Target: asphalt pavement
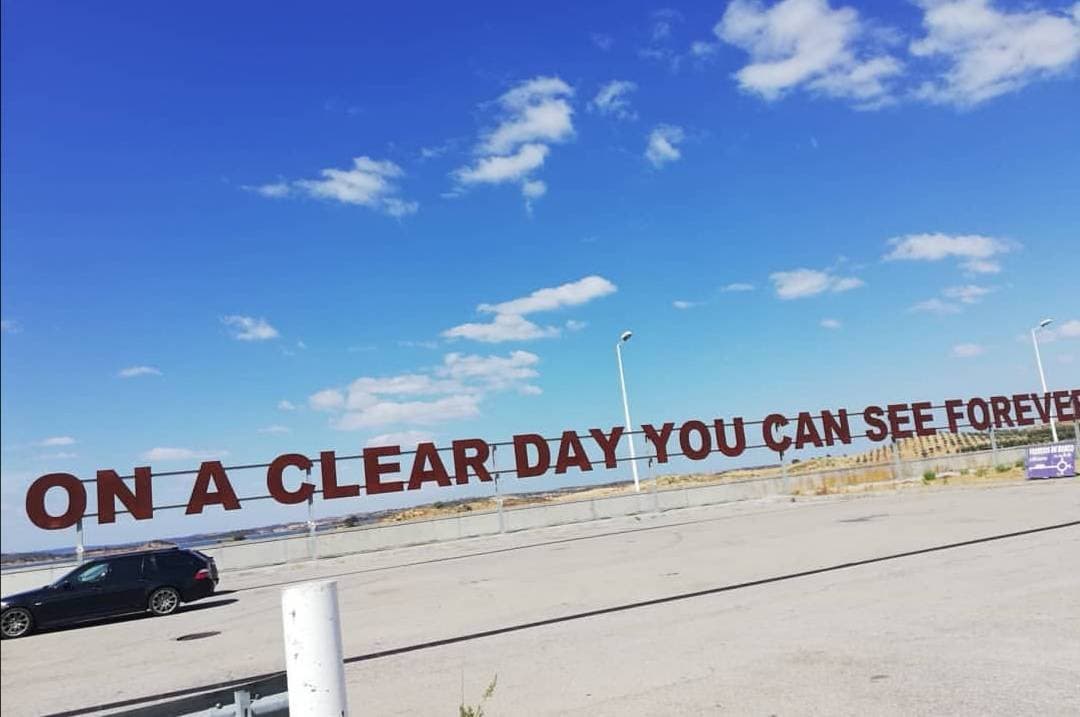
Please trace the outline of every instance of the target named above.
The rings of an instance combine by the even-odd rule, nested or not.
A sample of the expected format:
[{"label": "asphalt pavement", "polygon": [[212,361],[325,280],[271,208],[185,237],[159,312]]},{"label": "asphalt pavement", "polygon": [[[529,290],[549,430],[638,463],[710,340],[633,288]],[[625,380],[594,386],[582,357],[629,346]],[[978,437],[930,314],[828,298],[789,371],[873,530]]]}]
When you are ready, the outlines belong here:
[{"label": "asphalt pavement", "polygon": [[455,714],[462,700],[473,705],[497,674],[497,688],[485,707],[487,715],[788,714],[1080,714],[1080,482],[1059,480],[963,489],[935,488],[876,495],[754,501],[423,546],[223,575],[222,593],[166,618],[138,618],[47,632],[2,644],[2,713],[12,715],[110,711],[157,696],[284,669],[279,591],[290,583],[330,576],[338,581],[350,707],[353,715]]}]

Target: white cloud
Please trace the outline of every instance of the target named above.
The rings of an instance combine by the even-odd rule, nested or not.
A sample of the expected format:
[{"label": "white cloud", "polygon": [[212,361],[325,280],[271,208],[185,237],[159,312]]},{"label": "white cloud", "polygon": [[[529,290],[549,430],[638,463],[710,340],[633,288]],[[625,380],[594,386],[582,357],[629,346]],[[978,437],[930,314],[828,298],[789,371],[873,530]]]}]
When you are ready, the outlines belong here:
[{"label": "white cloud", "polygon": [[588,323],[583,321],[572,319],[568,319],[565,323],[566,329],[573,332],[581,331],[587,327]]},{"label": "white cloud", "polygon": [[494,343],[517,340],[529,340],[558,337],[560,332],[557,327],[550,326],[542,327],[518,314],[497,314],[491,322],[465,323],[443,331],[441,336],[450,339],[461,338],[490,343]]},{"label": "white cloud", "polygon": [[524,297],[495,304],[482,304],[478,306],[478,311],[485,313],[522,315],[580,305],[616,292],[617,288],[610,280],[598,275],[590,275],[581,279],[554,287],[539,289]]},{"label": "white cloud", "polygon": [[258,429],[258,432],[262,434],[284,434],[291,433],[291,429],[285,426],[276,424]]},{"label": "white cloud", "polygon": [[38,442],[36,446],[43,447],[56,447],[73,445],[77,442],[72,436],[55,436],[46,438]]},{"label": "white cloud", "polygon": [[997,273],[1001,267],[992,259],[997,256],[1017,249],[1020,245],[1013,241],[980,235],[952,235],[941,233],[923,233],[890,238],[887,243],[893,248],[883,257],[887,261],[938,261],[949,258],[961,260],[961,267],[971,273]]},{"label": "white cloud", "polygon": [[949,302],[945,302],[938,298],[934,298],[919,302],[910,308],[910,311],[919,312],[932,313],[940,315],[956,314],[961,312],[961,308],[957,305]]},{"label": "white cloud", "polygon": [[289,196],[292,192],[292,188],[288,182],[282,181],[254,186],[245,186],[244,188],[268,198],[284,198]]},{"label": "white cloud", "polygon": [[728,284],[721,288],[721,291],[726,292],[742,292],[753,291],[755,288],[753,284],[741,282],[736,282]]},{"label": "white cloud", "polygon": [[676,300],[672,302],[673,307],[680,310],[684,310],[692,308],[698,305],[697,303],[684,300]]},{"label": "white cloud", "polygon": [[547,188],[546,183],[541,180],[528,180],[522,183],[522,194],[528,199],[538,199],[546,194]]},{"label": "white cloud", "polygon": [[607,34],[601,33],[593,33],[590,37],[595,46],[604,51],[609,51],[614,45],[614,38]]},{"label": "white cloud", "polygon": [[[424,373],[411,373],[385,377],[361,377],[352,382],[346,389],[328,388],[314,394],[308,399],[313,407],[336,414],[330,422],[333,427],[342,430],[357,430],[376,426],[400,424],[427,425],[479,415],[481,403],[491,394],[513,390],[526,395],[540,394],[540,388],[530,382],[539,376],[536,368],[540,357],[525,351],[515,351],[506,356],[486,356],[452,353],[445,355],[441,365]],[[400,400],[403,396],[414,400]]]},{"label": "white cloud", "polygon": [[463,184],[487,183],[494,184],[521,180],[543,164],[550,150],[548,146],[541,144],[528,144],[520,146],[514,154],[485,157],[478,160],[473,166],[460,168],[455,175]]},{"label": "white cloud", "polygon": [[948,67],[940,79],[923,83],[916,93],[918,97],[933,102],[968,107],[1021,88],[1034,81],[1064,72],[1080,58],[1080,3],[1074,4],[1070,10],[1059,12],[1029,7],[1015,12],[1000,10],[989,0],[921,0],[925,36],[912,42],[909,49],[913,56],[940,60]]},{"label": "white cloud", "polygon": [[842,277],[835,275],[830,272],[801,268],[789,271],[775,272],[769,275],[778,297],[785,300],[803,298],[818,295],[826,292],[837,293],[848,291],[866,285],[862,280],[854,277]]},{"label": "white cloud", "polygon": [[611,116],[623,120],[632,120],[637,118],[637,113],[632,109],[628,96],[637,89],[637,84],[631,81],[613,80],[602,86],[590,103],[589,108],[601,114]]},{"label": "white cloud", "polygon": [[264,319],[238,315],[231,315],[221,318],[222,323],[230,327],[233,338],[244,341],[257,341],[274,339],[279,337],[279,332]]},{"label": "white cloud", "polygon": [[358,411],[351,411],[342,415],[332,423],[334,428],[347,431],[386,425],[408,423],[426,425],[457,419],[479,416],[479,403],[482,397],[473,393],[447,397],[431,401],[411,401],[405,402],[383,401]]},{"label": "white cloud", "polygon": [[190,460],[204,460],[228,457],[228,451],[216,450],[202,450],[172,447],[155,447],[140,454],[143,460],[158,462]]},{"label": "white cloud", "polygon": [[130,378],[142,376],[161,376],[162,372],[158,368],[142,365],[124,368],[118,372],[118,376],[122,378]]},{"label": "white cloud", "polygon": [[18,332],[22,329],[16,321],[9,319],[0,320],[0,332],[13,334]]},{"label": "white cloud", "polygon": [[1076,319],[1063,322],[1056,332],[1060,337],[1067,338],[1080,338],[1080,320],[1074,320]]},{"label": "white cloud", "polygon": [[292,411],[296,410],[296,406],[290,401],[282,399],[284,400],[279,401],[277,405],[277,409],[284,411]]},{"label": "white cloud", "polygon": [[73,452],[63,451],[58,452],[43,454],[37,458],[44,460],[68,460],[77,458],[78,454]]},{"label": "white cloud", "polygon": [[266,197],[281,198],[298,195],[373,208],[399,218],[414,213],[418,210],[418,202],[401,199],[396,181],[404,175],[403,170],[396,164],[388,160],[379,161],[366,156],[353,158],[352,167],[347,169],[328,168],[321,170],[319,179],[304,179],[287,182],[283,181],[248,188]]},{"label": "white cloud", "polygon": [[860,107],[869,109],[886,104],[891,100],[889,81],[904,71],[901,62],[890,55],[877,53],[869,46],[874,35],[860,19],[857,11],[850,7],[832,8],[827,0],[783,0],[767,8],[757,0],[732,0],[713,31],[720,39],[744,50],[749,54],[749,63],[734,75],[742,89],[759,95],[767,100],[775,100],[799,86],[829,96],[851,99]]},{"label": "white cloud", "polygon": [[513,388],[523,389],[526,382],[539,376],[535,367],[539,362],[539,357],[535,354],[525,351],[517,350],[505,357],[493,355],[489,356],[470,355],[451,353],[444,356],[444,364],[436,373],[463,384],[474,384],[485,390],[505,390]]},{"label": "white cloud", "polygon": [[700,41],[696,41],[691,44],[690,51],[691,55],[697,58],[702,59],[713,56],[718,50],[718,44],[709,42]]},{"label": "white cloud", "polygon": [[820,321],[820,326],[827,329],[832,330],[838,330],[842,328],[842,323],[838,320],[830,318],[825,318]]},{"label": "white cloud", "polygon": [[341,391],[334,389],[325,389],[310,396],[308,400],[309,406],[313,409],[319,411],[331,411],[341,409],[345,407],[345,398]]},{"label": "white cloud", "polygon": [[434,442],[434,436],[430,433],[425,431],[411,430],[407,431],[392,432],[374,436],[366,441],[366,447],[383,446],[399,446],[404,450],[412,450],[417,444],[424,443]]},{"label": "white cloud", "polygon": [[681,158],[681,152],[677,146],[685,140],[685,133],[681,127],[670,125],[659,125],[651,131],[648,137],[645,153],[645,157],[653,166],[657,168]]},{"label": "white cloud", "polygon": [[526,296],[495,304],[480,304],[477,311],[495,315],[491,322],[471,322],[455,326],[442,332],[441,336],[450,339],[462,338],[491,343],[558,337],[561,331],[556,326],[541,326],[525,318],[527,314],[580,305],[615,292],[618,288],[606,278],[596,275],[592,275],[558,286],[539,289]]},{"label": "white cloud", "polygon": [[[1040,332],[1039,336],[1041,342],[1051,342],[1060,339],[1067,339],[1080,338],[1080,320],[1072,319],[1048,327]],[[1024,341],[1030,340],[1028,336],[1024,335]]]},{"label": "white cloud", "polygon": [[971,358],[979,356],[985,353],[985,348],[979,344],[969,343],[963,343],[952,346],[951,355],[956,358]]},{"label": "white cloud", "polygon": [[965,304],[974,304],[980,302],[982,298],[993,291],[993,289],[976,285],[968,284],[968,285],[949,287],[943,290],[942,294],[947,298],[957,300]]},{"label": "white cloud", "polygon": [[476,184],[497,184],[511,182],[522,182],[527,205],[545,192],[547,187],[530,176],[543,165],[550,151],[550,145],[564,142],[574,137],[573,110],[569,101],[575,91],[560,78],[539,76],[521,83],[503,94],[497,101],[501,111],[497,126],[483,133],[476,149],[477,159],[472,165],[460,167],[451,174],[461,186]]}]

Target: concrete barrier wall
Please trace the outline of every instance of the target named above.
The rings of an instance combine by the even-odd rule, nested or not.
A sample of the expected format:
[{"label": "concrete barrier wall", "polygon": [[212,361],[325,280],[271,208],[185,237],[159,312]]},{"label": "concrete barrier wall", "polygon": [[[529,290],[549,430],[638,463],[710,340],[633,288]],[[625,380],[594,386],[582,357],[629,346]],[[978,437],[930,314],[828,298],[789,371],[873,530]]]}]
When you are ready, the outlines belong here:
[{"label": "concrete barrier wall", "polygon": [[[867,468],[845,468],[809,474],[744,480],[707,486],[684,487],[604,498],[504,509],[501,519],[498,512],[466,514],[431,520],[359,527],[318,534],[314,540],[306,535],[225,543],[199,549],[213,557],[223,572],[435,542],[598,520],[637,514],[696,507],[798,492],[814,493],[827,481],[853,478]],[[907,461],[899,465],[900,479],[917,480],[929,469],[939,473],[1014,464],[1026,456],[1026,446]],[[74,562],[40,567],[4,571],[0,580],[0,591],[6,595],[41,586],[54,581],[74,567]],[[894,475],[898,467],[893,463],[890,467]]]}]

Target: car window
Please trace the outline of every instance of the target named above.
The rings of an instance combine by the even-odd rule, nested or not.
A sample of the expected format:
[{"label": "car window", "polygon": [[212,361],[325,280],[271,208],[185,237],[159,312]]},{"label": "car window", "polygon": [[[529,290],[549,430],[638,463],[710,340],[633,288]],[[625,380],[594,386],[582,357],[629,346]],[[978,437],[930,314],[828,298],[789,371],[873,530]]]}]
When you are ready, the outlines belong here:
[{"label": "car window", "polygon": [[109,581],[114,582],[124,582],[139,579],[141,576],[143,556],[131,556],[110,561],[110,569],[108,577]]},{"label": "car window", "polygon": [[88,566],[76,574],[74,579],[77,584],[91,584],[103,580],[109,571],[109,565],[105,562]]},{"label": "car window", "polygon": [[171,570],[182,569],[190,569],[194,564],[194,559],[192,555],[178,552],[173,553],[161,553],[155,556],[157,564],[161,569]]}]

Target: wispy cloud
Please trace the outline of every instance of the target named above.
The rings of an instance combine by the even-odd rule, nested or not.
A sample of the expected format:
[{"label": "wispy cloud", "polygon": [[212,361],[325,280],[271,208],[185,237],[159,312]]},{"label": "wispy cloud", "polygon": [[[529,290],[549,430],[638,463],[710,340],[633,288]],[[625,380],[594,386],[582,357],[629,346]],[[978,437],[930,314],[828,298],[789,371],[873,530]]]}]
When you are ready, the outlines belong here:
[{"label": "wispy cloud", "polygon": [[980,302],[985,296],[994,290],[991,288],[970,284],[965,285],[949,287],[943,290],[942,294],[947,298],[960,301],[965,304],[975,304]]},{"label": "wispy cloud", "polygon": [[915,312],[931,313],[941,315],[957,314],[963,310],[957,304],[950,302],[946,302],[938,298],[932,298],[914,304],[909,310]]},{"label": "wispy cloud", "polygon": [[989,0],[918,0],[924,10],[923,25],[926,35],[910,43],[910,51],[915,57],[944,62],[948,68],[940,78],[924,82],[916,91],[916,96],[931,102],[969,107],[1023,87],[1039,79],[1061,74],[1074,65],[1080,56],[1080,3],[1059,11],[1028,6],[1013,12],[999,9]]},{"label": "wispy cloud", "polygon": [[736,282],[725,285],[721,289],[722,292],[744,292],[753,291],[755,288],[754,284],[742,282]]},{"label": "wispy cloud", "polygon": [[638,89],[635,82],[622,80],[613,80],[601,86],[589,105],[590,109],[600,114],[611,116],[621,120],[633,120],[637,118],[637,114],[630,105],[629,95]]},{"label": "wispy cloud", "polygon": [[820,321],[820,327],[831,330],[838,330],[842,328],[842,322],[836,319],[830,318],[825,318]]},{"label": "wispy cloud", "polygon": [[140,457],[145,461],[163,462],[193,460],[208,460],[228,457],[229,452],[222,450],[206,450],[172,447],[154,447],[142,453]]},{"label": "wispy cloud", "polygon": [[644,156],[656,169],[680,159],[682,155],[679,145],[685,140],[685,132],[681,127],[663,124],[654,128],[648,136]]},{"label": "wispy cloud", "polygon": [[366,446],[370,447],[377,446],[391,446],[396,445],[402,447],[403,450],[411,450],[420,443],[431,443],[435,442],[433,434],[425,431],[413,430],[392,432],[373,436],[366,441]]},{"label": "wispy cloud", "polygon": [[46,438],[38,442],[36,445],[40,447],[58,447],[75,445],[76,441],[72,436],[55,436]]},{"label": "wispy cloud", "polygon": [[11,319],[2,319],[0,322],[0,332],[11,334],[19,333],[21,330],[19,323]]},{"label": "wispy cloud", "polygon": [[961,343],[953,346],[951,350],[951,355],[955,358],[972,358],[980,356],[985,353],[985,347],[979,344],[971,343]]},{"label": "wispy cloud", "polygon": [[444,338],[453,339],[461,338],[490,343],[496,343],[508,341],[521,341],[556,337],[560,335],[559,328],[552,326],[541,326],[517,314],[498,314],[489,322],[470,322],[458,325],[446,330],[441,334]]},{"label": "wispy cloud", "polygon": [[323,389],[309,397],[309,403],[313,408],[332,414],[331,426],[340,430],[356,430],[386,425],[430,425],[479,415],[481,403],[491,394],[512,390],[525,395],[540,394],[540,388],[531,382],[539,375],[536,369],[539,359],[534,353],[515,351],[506,356],[486,356],[457,353],[446,354],[441,365],[430,371],[382,377],[361,377],[347,387]]},{"label": "wispy cloud", "polygon": [[672,302],[672,305],[675,309],[684,310],[690,309],[698,306],[698,303],[684,300],[676,300]]},{"label": "wispy cloud", "polygon": [[161,376],[162,372],[158,369],[154,367],[143,365],[138,365],[125,368],[120,370],[117,375],[122,378],[133,378],[143,376]]},{"label": "wispy cloud", "polygon": [[579,280],[554,287],[542,288],[522,297],[494,304],[481,304],[476,309],[481,313],[494,314],[492,321],[464,323],[446,330],[442,334],[443,338],[454,339],[462,338],[491,343],[556,337],[561,333],[557,326],[541,326],[527,319],[525,315],[580,305],[615,292],[617,287],[606,278],[596,275],[590,275]]},{"label": "wispy cloud", "polygon": [[977,274],[997,273],[1001,270],[997,257],[1018,249],[1020,245],[1015,241],[979,235],[953,235],[941,233],[925,233],[894,237],[887,242],[892,249],[882,258],[886,261],[919,261],[934,262],[946,259],[955,259],[960,261],[960,267],[970,273]]},{"label": "wispy cloud", "polygon": [[786,300],[811,297],[825,293],[840,293],[864,286],[865,282],[859,278],[840,276],[826,270],[815,270],[802,268],[789,271],[773,272],[769,278],[773,282],[777,297]]},{"label": "wispy cloud", "polygon": [[403,170],[394,162],[387,160],[379,161],[366,156],[357,156],[352,161],[352,166],[346,169],[328,168],[321,170],[319,179],[282,180],[272,183],[244,188],[269,198],[285,198],[295,196],[302,196],[373,208],[395,217],[402,217],[417,212],[418,202],[403,199],[396,181],[404,175]]},{"label": "wispy cloud", "polygon": [[766,8],[759,0],[732,0],[714,30],[718,38],[747,52],[750,62],[734,75],[741,89],[771,102],[798,88],[804,88],[813,93],[852,100],[858,108],[873,109],[887,104],[893,99],[889,82],[903,72],[903,64],[896,58],[878,49],[872,33],[853,7],[832,8],[827,0],[783,0]]},{"label": "wispy cloud", "polygon": [[282,425],[275,424],[258,429],[258,432],[262,434],[271,434],[278,435],[291,433],[291,429]]},{"label": "wispy cloud", "polygon": [[257,318],[239,315],[232,315],[221,318],[222,323],[229,328],[233,338],[243,341],[260,341],[274,339],[280,336],[279,332],[263,318]]},{"label": "wispy cloud", "polygon": [[477,158],[472,164],[460,167],[451,174],[461,188],[478,184],[519,183],[528,207],[547,191],[547,185],[532,176],[544,163],[550,151],[550,145],[567,141],[574,136],[573,113],[569,100],[574,94],[573,88],[558,77],[540,76],[519,84],[502,95],[497,102],[500,112],[497,125],[483,133],[475,150]]},{"label": "wispy cloud", "polygon": [[296,410],[296,407],[291,401],[282,399],[284,400],[279,401],[277,405],[278,410],[285,411],[292,411]]}]

